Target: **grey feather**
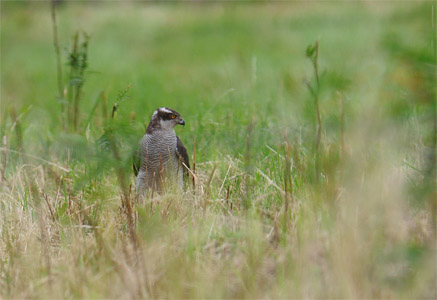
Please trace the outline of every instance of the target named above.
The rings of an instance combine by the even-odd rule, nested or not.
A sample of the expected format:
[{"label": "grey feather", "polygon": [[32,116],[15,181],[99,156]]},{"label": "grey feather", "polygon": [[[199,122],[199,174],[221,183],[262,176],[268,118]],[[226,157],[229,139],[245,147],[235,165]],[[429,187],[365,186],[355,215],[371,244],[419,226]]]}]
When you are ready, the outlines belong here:
[{"label": "grey feather", "polygon": [[[156,110],[149,125],[145,134],[139,143],[138,150],[134,156],[134,161],[133,168],[137,177],[136,184],[137,193],[141,194],[150,189],[162,191],[165,186],[175,184],[182,188],[183,186],[183,175],[187,170],[182,166],[182,162],[189,167],[188,155],[186,150],[182,143],[174,131],[174,126],[178,124],[184,124],[185,122],[178,113],[167,108],[162,108]],[[170,117],[172,113],[175,117]],[[169,118],[166,114],[170,114]]]}]

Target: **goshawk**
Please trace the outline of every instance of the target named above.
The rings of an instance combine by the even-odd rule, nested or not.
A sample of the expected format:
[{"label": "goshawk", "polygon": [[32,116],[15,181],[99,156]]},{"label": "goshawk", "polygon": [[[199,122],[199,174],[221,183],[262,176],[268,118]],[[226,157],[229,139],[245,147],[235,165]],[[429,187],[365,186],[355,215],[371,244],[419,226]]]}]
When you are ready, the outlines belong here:
[{"label": "goshawk", "polygon": [[184,177],[188,178],[188,171],[186,167],[190,167],[187,151],[180,139],[176,135],[174,128],[177,125],[185,125],[185,121],[177,111],[164,107],[162,107],[155,110],[148,126],[145,134],[139,142],[139,148],[134,157],[133,169],[136,176],[136,190],[138,194],[142,194],[147,190],[163,191],[164,187],[176,185],[182,188],[184,184]]}]

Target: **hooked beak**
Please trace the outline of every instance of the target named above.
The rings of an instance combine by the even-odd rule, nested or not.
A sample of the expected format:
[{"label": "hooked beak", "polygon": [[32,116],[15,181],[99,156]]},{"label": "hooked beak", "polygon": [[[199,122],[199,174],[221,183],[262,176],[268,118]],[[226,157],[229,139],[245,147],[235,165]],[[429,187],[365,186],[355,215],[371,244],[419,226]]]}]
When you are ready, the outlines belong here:
[{"label": "hooked beak", "polygon": [[180,118],[182,119],[180,119],[178,124],[181,125],[183,125],[184,127],[185,123],[184,119]]}]

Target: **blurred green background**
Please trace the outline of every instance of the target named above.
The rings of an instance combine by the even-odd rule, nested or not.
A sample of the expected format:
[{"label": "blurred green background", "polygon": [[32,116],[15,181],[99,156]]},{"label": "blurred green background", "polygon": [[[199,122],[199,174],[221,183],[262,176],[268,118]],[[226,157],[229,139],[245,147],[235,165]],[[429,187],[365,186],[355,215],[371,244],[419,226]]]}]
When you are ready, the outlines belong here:
[{"label": "blurred green background", "polygon": [[[48,166],[39,160],[20,161],[18,153],[11,151],[2,168],[6,174],[2,183],[2,257],[0,297],[54,296],[83,298],[146,297],[203,298],[208,297],[265,298],[435,298],[435,215],[436,38],[434,2],[345,1],[341,2],[100,2],[62,1],[56,5],[59,44],[62,64],[63,88],[69,89],[70,56],[75,32],[89,34],[87,66],[84,74],[77,129],[64,128],[58,94],[55,52],[49,2],[1,2],[1,136],[6,136],[6,148],[68,167],[69,173]],[[148,264],[146,272],[128,259],[126,221],[121,213],[117,177],[113,171],[119,164],[129,182],[134,182],[130,169],[131,153],[155,109],[166,105],[182,114],[188,125],[176,129],[192,159],[194,144],[199,182],[197,193],[158,198],[157,211],[173,204],[168,215],[155,213],[151,206],[136,207],[138,237]],[[315,41],[319,41],[320,111],[322,122],[321,170],[315,177],[316,109],[308,85],[315,85],[313,65],[304,53]],[[116,131],[122,157],[119,162],[101,149],[105,135]],[[59,219],[52,221],[47,209],[39,210],[35,189],[55,208]],[[119,105],[113,123],[105,119],[115,102]],[[46,250],[53,253],[51,265],[38,258]],[[100,255],[99,233],[111,254]],[[48,244],[44,239],[40,223],[50,227]],[[96,242],[90,237],[89,224],[97,224]],[[130,286],[136,277],[142,289]],[[142,285],[143,274],[150,283]],[[63,184],[60,198],[58,181]]]},{"label": "blurred green background", "polygon": [[[68,69],[67,60],[74,34],[78,29],[90,34],[88,64],[81,103],[80,119],[85,120],[100,91],[106,91],[109,105],[114,102],[117,94],[131,84],[129,100],[120,107],[127,116],[133,110],[138,121],[147,123],[154,108],[168,106],[180,112],[191,126],[179,133],[185,137],[197,135],[203,146],[238,153],[241,140],[238,132],[252,120],[265,130],[289,128],[294,132],[305,130],[313,120],[313,106],[304,82],[312,77],[311,63],[304,56],[306,46],[320,40],[320,71],[323,75],[321,102],[323,118],[327,129],[337,130],[338,100],[335,92],[346,92],[349,111],[347,117],[354,118],[356,113],[361,114],[364,108],[376,109],[384,114],[380,116],[400,123],[406,120],[414,113],[421,115],[431,113],[435,95],[433,39],[431,3],[406,3],[402,5],[380,2],[373,3],[359,2],[338,4],[326,3],[229,3],[225,4],[187,3],[164,3],[160,4],[131,2],[83,3],[66,2],[59,5],[58,16],[59,38],[65,80]],[[41,135],[56,129],[60,122],[60,106],[57,102],[56,67],[49,6],[44,2],[2,2],[1,95],[2,107],[10,103],[20,109],[31,104],[33,113],[39,115],[38,122],[30,122]],[[214,133],[215,139],[201,140],[203,127]],[[235,133],[229,136],[229,128]],[[223,145],[225,139],[230,143]]]}]

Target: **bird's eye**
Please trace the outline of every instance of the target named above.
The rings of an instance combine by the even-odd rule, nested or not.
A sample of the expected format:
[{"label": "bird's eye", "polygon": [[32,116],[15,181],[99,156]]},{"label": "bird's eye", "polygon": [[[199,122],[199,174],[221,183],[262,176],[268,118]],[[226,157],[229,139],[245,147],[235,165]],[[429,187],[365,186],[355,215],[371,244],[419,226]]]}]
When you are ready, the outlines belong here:
[{"label": "bird's eye", "polygon": [[174,119],[176,118],[176,115],[171,115],[171,118]]}]

